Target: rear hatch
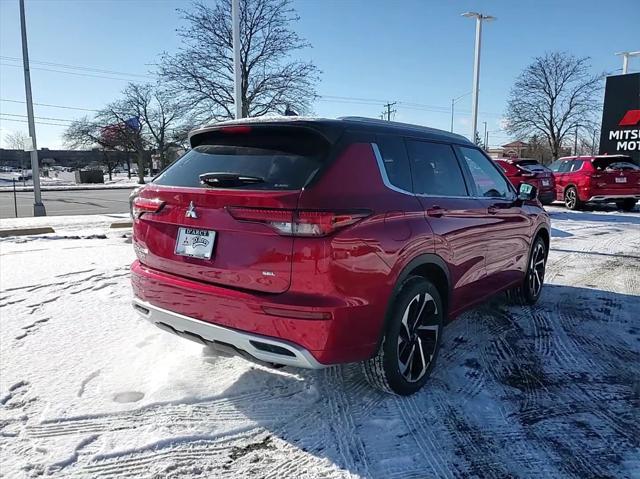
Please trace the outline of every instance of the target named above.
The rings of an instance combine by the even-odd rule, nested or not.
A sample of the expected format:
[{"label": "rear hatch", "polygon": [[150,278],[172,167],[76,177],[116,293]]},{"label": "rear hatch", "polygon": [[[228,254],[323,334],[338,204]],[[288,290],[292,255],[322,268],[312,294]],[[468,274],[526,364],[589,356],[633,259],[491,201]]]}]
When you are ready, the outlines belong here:
[{"label": "rear hatch", "polygon": [[595,171],[592,175],[595,186],[604,190],[631,190],[640,191],[640,167],[634,163],[630,157],[622,156],[613,156],[611,157],[596,157],[591,161]]},{"label": "rear hatch", "polygon": [[540,189],[544,190],[553,188],[555,183],[553,173],[546,167],[532,159],[530,160],[525,159],[513,163],[517,168],[522,171],[522,176],[526,178],[525,182],[533,184]]},{"label": "rear hatch", "polygon": [[293,239],[288,233],[301,191],[320,171],[330,151],[331,142],[317,131],[297,126],[224,126],[192,137],[192,149],[165,170],[133,200],[134,236],[136,251],[141,262],[153,268],[192,279],[232,287],[272,293],[285,292],[290,286]]}]

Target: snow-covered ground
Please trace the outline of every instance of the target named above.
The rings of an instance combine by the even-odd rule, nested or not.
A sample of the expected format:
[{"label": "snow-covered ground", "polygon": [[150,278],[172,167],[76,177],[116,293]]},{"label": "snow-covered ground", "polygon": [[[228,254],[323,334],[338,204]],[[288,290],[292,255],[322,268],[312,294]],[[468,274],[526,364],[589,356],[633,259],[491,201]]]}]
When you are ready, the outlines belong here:
[{"label": "snow-covered ground", "polygon": [[441,356],[425,390],[409,398],[390,397],[368,388],[355,364],[318,371],[270,370],[236,358],[217,357],[204,348],[161,331],[139,319],[129,306],[128,266],[133,257],[128,230],[107,230],[99,218],[58,228],[55,235],[0,240],[0,475],[9,478],[44,476],[71,477],[341,478],[346,477],[404,478],[459,477],[640,477],[640,407],[635,389],[640,376],[640,214],[566,211],[550,207],[553,223],[553,242],[543,297],[535,307],[514,307],[499,299],[461,317],[446,328]]}]

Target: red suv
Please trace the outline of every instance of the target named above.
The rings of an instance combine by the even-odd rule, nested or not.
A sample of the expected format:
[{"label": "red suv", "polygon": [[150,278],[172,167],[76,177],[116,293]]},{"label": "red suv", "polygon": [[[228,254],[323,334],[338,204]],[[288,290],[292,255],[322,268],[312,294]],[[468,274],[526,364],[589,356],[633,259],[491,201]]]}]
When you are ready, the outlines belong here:
[{"label": "red suv", "polygon": [[437,357],[444,322],[495,294],[507,290],[522,303],[535,303],[541,292],[550,237],[549,219],[537,199],[535,188],[524,184],[518,194],[497,166],[481,150],[462,137],[434,129],[377,120],[350,118],[327,120],[285,118],[222,123],[194,131],[190,136],[192,149],[132,197],[133,241],[138,260],[132,264],[133,307],[152,323],[174,334],[271,364],[318,368],[338,363],[362,362],[365,375],[373,385],[398,394],[412,394],[425,383]]},{"label": "red suv", "polygon": [[533,159],[519,158],[506,158],[494,160],[501,167],[513,185],[517,188],[523,183],[528,183],[538,188],[538,196],[543,205],[547,205],[555,201],[555,180],[552,171]]},{"label": "red suv", "polygon": [[631,211],[640,199],[640,169],[630,157],[622,155],[567,157],[558,159],[550,167],[556,177],[556,196],[559,201],[563,201],[568,209],[580,209],[586,202],[615,203],[620,210]]}]

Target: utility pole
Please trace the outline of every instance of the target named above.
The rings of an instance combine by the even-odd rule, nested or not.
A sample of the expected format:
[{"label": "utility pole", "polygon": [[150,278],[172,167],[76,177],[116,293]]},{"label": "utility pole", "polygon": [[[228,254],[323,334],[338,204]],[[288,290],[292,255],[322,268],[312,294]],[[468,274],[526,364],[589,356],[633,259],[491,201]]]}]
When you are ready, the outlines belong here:
[{"label": "utility pole", "polygon": [[483,135],[484,149],[486,152],[487,148],[487,134],[488,136],[487,127],[487,121],[483,122],[484,126],[484,137]]},{"label": "utility pole", "polygon": [[398,102],[390,102],[386,104],[385,103],[384,107],[386,110],[386,112],[383,112],[383,116],[386,115],[386,119],[387,121],[391,121],[391,115],[392,113],[396,113],[396,110],[391,110],[391,106],[392,108]]},{"label": "utility pole", "polygon": [[243,118],[242,91],[241,52],[240,29],[240,0],[232,0],[232,35],[233,47],[234,69],[234,92],[235,114],[236,119]]},{"label": "utility pole", "polygon": [[479,86],[480,66],[481,43],[482,27],[483,21],[491,21],[496,19],[495,17],[475,12],[467,12],[461,15],[468,18],[476,18],[476,24],[475,46],[474,59],[473,87],[472,106],[472,128],[471,137],[474,142],[477,134],[478,99]]},{"label": "utility pole", "polygon": [[626,52],[622,52],[616,53],[617,56],[621,56],[623,57],[623,61],[622,74],[627,74],[628,72],[629,58],[632,57],[640,56],[640,51],[629,52],[625,51]]},{"label": "utility pole", "polygon": [[27,40],[24,0],[19,1],[21,27],[22,47],[26,100],[29,132],[31,144],[29,145],[32,171],[32,177],[34,193],[34,197],[33,212],[34,216],[46,216],[46,210],[42,202],[41,198],[38,157],[34,116],[30,75]]},{"label": "utility pole", "polygon": [[578,131],[579,125],[576,125],[575,129],[574,148],[574,156],[578,156],[577,145],[578,147]]}]

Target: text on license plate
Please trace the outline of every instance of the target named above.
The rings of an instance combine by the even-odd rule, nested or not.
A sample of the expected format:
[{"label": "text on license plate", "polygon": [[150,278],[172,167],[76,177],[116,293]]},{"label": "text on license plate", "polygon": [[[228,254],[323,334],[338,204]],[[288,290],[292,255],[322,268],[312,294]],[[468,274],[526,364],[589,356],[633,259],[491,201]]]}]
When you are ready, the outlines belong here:
[{"label": "text on license plate", "polygon": [[625,183],[627,182],[627,178],[625,177],[616,177],[615,180],[616,183]]},{"label": "text on license plate", "polygon": [[176,242],[175,253],[179,255],[207,259],[211,258],[216,235],[216,231],[193,228],[179,227]]}]

